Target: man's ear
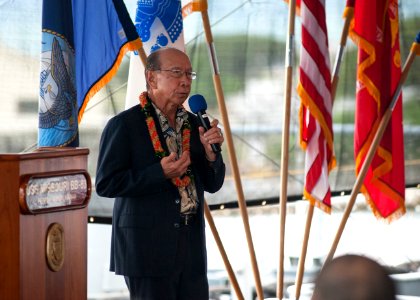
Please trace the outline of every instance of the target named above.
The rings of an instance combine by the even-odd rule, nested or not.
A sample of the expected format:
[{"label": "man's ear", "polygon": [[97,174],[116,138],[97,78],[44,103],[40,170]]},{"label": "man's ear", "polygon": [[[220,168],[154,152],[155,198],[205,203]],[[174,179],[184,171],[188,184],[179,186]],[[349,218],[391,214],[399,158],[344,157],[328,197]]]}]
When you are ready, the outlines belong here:
[{"label": "man's ear", "polygon": [[148,83],[151,88],[156,88],[157,83],[156,80],[157,79],[155,75],[155,72],[151,71],[147,71],[146,76],[147,83]]}]

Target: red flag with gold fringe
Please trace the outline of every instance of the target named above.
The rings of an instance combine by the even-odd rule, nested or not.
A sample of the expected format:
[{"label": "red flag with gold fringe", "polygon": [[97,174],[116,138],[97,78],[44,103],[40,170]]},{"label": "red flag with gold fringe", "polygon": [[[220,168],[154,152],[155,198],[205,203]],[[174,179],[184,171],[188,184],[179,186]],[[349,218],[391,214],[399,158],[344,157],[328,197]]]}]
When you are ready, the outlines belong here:
[{"label": "red flag with gold fringe", "polygon": [[[356,171],[358,175],[382,117],[388,107],[401,76],[401,59],[399,39],[398,0],[371,0],[369,1],[355,1],[354,6],[354,22],[350,30],[350,36],[359,47],[358,58],[355,123],[354,141],[356,165]],[[361,190],[376,217],[391,221],[405,213],[404,143],[403,138],[402,115],[402,102],[400,98],[393,112],[392,117],[385,131],[368,171]]]}]

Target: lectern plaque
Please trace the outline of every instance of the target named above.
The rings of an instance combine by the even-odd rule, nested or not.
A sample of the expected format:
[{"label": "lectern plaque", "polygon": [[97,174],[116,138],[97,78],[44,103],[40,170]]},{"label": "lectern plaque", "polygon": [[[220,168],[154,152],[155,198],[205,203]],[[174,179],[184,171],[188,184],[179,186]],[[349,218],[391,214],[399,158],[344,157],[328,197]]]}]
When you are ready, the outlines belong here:
[{"label": "lectern plaque", "polygon": [[20,186],[20,204],[22,212],[32,214],[78,208],[86,206],[90,197],[91,189],[91,183],[89,175],[86,171],[74,171],[63,173],[48,173],[32,175],[27,175],[22,178]]}]

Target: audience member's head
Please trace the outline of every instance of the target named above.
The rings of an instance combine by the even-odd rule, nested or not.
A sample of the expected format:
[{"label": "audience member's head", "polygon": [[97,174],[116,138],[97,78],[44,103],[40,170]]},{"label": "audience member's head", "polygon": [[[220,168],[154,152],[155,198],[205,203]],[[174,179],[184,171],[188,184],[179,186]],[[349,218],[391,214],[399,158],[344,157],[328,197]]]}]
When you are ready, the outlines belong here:
[{"label": "audience member's head", "polygon": [[396,293],[394,283],[388,274],[385,268],[375,261],[364,256],[356,255],[345,255],[336,258],[326,264],[316,279],[314,293],[312,300],[396,300]]}]

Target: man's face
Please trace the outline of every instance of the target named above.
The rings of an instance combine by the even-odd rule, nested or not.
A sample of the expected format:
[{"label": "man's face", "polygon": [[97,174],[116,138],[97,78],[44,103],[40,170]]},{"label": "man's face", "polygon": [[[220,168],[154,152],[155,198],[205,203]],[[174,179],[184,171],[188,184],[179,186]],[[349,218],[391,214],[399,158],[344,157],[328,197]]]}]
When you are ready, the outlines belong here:
[{"label": "man's face", "polygon": [[169,50],[162,53],[160,57],[160,70],[154,71],[156,80],[155,93],[160,99],[166,102],[171,102],[177,106],[181,105],[188,98],[191,88],[192,79],[191,76],[192,67],[188,57],[182,52],[174,50]]}]

